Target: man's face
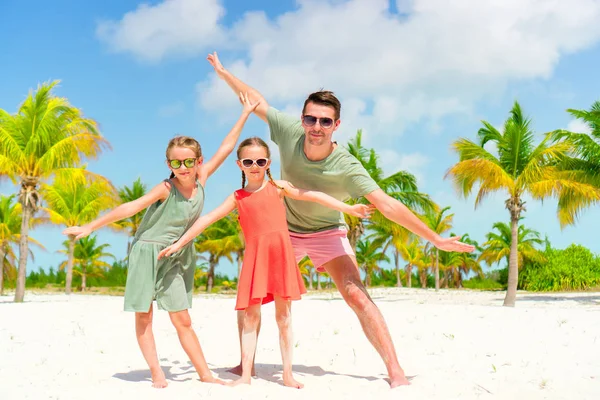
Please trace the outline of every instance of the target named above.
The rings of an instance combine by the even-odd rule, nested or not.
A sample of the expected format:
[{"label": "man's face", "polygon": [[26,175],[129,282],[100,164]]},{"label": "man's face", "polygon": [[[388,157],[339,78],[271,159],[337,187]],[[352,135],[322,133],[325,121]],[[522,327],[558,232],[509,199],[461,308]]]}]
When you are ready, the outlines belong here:
[{"label": "man's face", "polygon": [[302,119],[302,125],[304,129],[306,137],[311,145],[317,146],[330,144],[333,132],[337,129],[341,121],[335,119],[335,110],[331,107],[310,102],[306,106]]}]

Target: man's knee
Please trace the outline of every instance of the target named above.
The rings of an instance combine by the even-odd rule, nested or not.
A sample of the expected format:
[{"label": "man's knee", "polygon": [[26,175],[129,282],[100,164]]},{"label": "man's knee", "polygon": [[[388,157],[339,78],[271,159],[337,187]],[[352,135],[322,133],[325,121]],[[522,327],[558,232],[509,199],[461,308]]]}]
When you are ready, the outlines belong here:
[{"label": "man's knee", "polygon": [[369,307],[373,305],[373,303],[365,288],[361,282],[355,282],[351,281],[346,283],[341,289],[343,292],[343,296],[347,303],[352,308],[357,312],[363,312]]}]

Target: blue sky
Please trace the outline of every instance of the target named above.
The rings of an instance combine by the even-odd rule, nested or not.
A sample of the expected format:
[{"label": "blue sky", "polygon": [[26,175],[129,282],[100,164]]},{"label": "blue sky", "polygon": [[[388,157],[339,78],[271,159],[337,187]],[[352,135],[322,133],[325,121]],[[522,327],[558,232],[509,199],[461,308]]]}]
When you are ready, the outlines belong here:
[{"label": "blue sky", "polygon": [[[342,99],[342,126],[336,135],[341,144],[362,128],[367,145],[380,151],[387,174],[404,168],[418,177],[419,187],[442,206],[452,206],[456,234],[466,232],[481,243],[495,221],[508,221],[508,213],[503,207],[504,195],[493,196],[475,211],[472,199],[459,199],[444,173],[457,159],[449,147],[458,137],[474,138],[483,118],[499,127],[516,99],[533,121],[534,130],[540,134],[558,128],[582,129],[565,110],[569,108],[587,108],[600,97],[600,83],[595,72],[600,60],[599,0],[575,0],[551,5],[541,0],[511,0],[495,5],[473,0],[450,2],[440,0],[362,1],[258,1],[180,0],[140,2],[129,0],[86,2],[61,0],[49,2],[0,1],[0,107],[13,113],[29,91],[44,81],[61,79],[57,92],[98,122],[112,149],[90,164],[90,169],[110,178],[116,186],[130,185],[139,176],[150,188],[169,175],[163,161],[167,141],[177,133],[198,137],[207,158],[211,156],[241,111],[232,92],[216,79],[205,59],[207,52],[217,50],[225,66],[262,92],[273,106],[298,114],[305,95],[322,87],[332,90]],[[576,242],[600,252],[594,229],[600,216],[599,207],[585,211],[576,226],[561,230],[555,216],[556,201],[529,202],[524,223],[547,236],[560,248]],[[239,172],[231,156],[207,184],[205,212],[213,208],[239,186]],[[30,233],[46,245],[48,252],[36,252],[36,260],[27,269],[56,265],[62,260],[60,228],[44,227]],[[125,255],[127,236],[100,230],[99,238],[111,244],[110,250],[119,258]],[[252,116],[241,136],[267,136],[266,124]],[[17,188],[5,180],[0,185],[1,194],[15,193]],[[225,261],[219,270],[231,274],[235,269]]]}]

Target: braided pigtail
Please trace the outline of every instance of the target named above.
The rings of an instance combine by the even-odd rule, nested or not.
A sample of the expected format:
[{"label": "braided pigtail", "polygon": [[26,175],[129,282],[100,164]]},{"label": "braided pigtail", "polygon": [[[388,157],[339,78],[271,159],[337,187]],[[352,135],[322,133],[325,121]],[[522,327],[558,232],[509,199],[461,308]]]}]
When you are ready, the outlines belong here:
[{"label": "braided pigtail", "polygon": [[266,173],[269,179],[270,183],[277,187],[278,188],[282,190],[284,190],[285,189],[281,187],[276,184],[272,177],[270,170],[270,168],[267,168],[266,171]]},{"label": "braided pigtail", "polygon": [[246,183],[246,177],[244,172],[242,170],[241,174],[242,172],[242,188],[244,188]]}]

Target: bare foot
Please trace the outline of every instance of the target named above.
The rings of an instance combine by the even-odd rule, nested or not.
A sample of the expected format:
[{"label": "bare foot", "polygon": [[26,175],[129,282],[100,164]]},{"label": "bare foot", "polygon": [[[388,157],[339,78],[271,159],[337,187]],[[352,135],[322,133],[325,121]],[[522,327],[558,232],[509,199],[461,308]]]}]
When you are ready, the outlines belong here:
[{"label": "bare foot", "polygon": [[226,385],[226,382],[218,378],[216,378],[211,375],[210,376],[200,377],[200,381],[204,383],[211,383],[215,384]]},{"label": "bare foot", "polygon": [[293,375],[290,374],[289,376],[285,374],[283,378],[284,386],[300,389],[304,387],[304,384],[299,382],[294,379]]},{"label": "bare foot", "polygon": [[[242,374],[242,368],[241,364],[234,367],[230,369],[226,371],[228,372],[239,376],[243,375]],[[255,372],[255,368],[253,365],[251,373],[252,377],[257,377],[256,370]]]},{"label": "bare foot", "polygon": [[165,375],[161,368],[159,366],[159,368],[155,370],[151,370],[152,387],[155,388],[166,388],[168,385]]},{"label": "bare foot", "polygon": [[392,389],[396,387],[406,385],[410,385],[409,381],[404,374],[405,373],[401,373],[394,376],[395,377],[390,377],[390,386]]},{"label": "bare foot", "polygon": [[225,385],[233,387],[243,384],[247,384],[249,385],[251,384],[251,380],[250,378],[246,378],[242,377],[232,382],[229,382]]}]

